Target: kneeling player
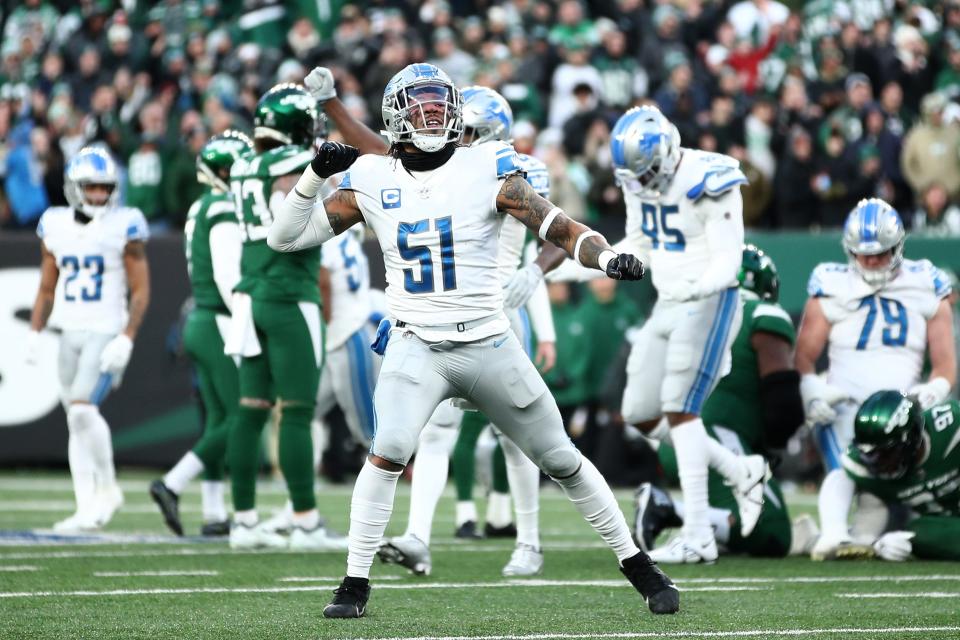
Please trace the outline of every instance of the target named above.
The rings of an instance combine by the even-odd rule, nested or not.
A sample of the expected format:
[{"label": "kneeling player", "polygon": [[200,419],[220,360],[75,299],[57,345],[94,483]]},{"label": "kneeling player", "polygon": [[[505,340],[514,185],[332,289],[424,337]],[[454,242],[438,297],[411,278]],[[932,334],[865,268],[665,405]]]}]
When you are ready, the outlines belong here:
[{"label": "kneeling player", "polygon": [[848,510],[855,492],[871,494],[888,504],[898,504],[907,508],[907,520],[881,536],[873,543],[874,552],[883,560],[904,561],[911,555],[923,559],[960,560],[960,480],[960,404],[953,400],[938,404],[923,412],[917,400],[898,391],[885,390],[874,393],[862,404],[854,419],[854,440],[841,461],[846,474],[840,492]]},{"label": "kneeling player", "polygon": [[[744,321],[733,343],[731,372],[721,380],[704,405],[702,416],[709,435],[735,453],[744,456],[783,446],[804,420],[798,374],[794,368],[792,350],[795,333],[790,317],[778,304],[779,280],[774,262],[752,244],[744,248],[739,278]],[[747,536],[742,535],[738,504],[733,490],[719,473],[711,469],[708,482],[710,508],[708,514],[718,542],[730,551],[762,556],[786,556],[791,546],[791,526],[783,496],[775,479],[765,485],[763,508],[756,525]],[[683,504],[674,505],[667,494],[646,482],[637,492],[637,515],[635,521],[635,536],[644,548],[650,548],[663,528],[682,525]],[[670,444],[659,446],[658,454],[667,476],[675,482],[678,478],[676,452]]]}]

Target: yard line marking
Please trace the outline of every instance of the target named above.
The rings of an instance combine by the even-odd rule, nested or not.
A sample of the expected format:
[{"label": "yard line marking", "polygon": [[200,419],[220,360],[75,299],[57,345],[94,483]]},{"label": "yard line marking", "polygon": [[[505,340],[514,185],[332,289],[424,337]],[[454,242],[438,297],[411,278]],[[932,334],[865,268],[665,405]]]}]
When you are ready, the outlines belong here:
[{"label": "yard line marking", "polygon": [[382,640],[572,640],[600,638],[607,639],[678,638],[727,638],[750,637],[791,637],[823,634],[828,635],[925,633],[960,631],[960,626],[942,626],[940,627],[898,627],[876,628],[848,628],[745,630],[719,631],[679,631],[623,632],[578,634],[561,632],[520,635],[456,636],[430,636],[386,638]]},{"label": "yard line marking", "polygon": [[[219,587],[135,589],[55,591],[15,592],[0,592],[0,599],[52,597],[88,597],[111,596],[210,594],[286,593],[327,591],[339,585],[337,580],[324,585],[273,587]],[[594,586],[632,588],[630,584],[621,580],[549,581],[551,580],[505,580],[500,582],[454,583],[440,583],[379,584],[377,588],[381,590],[467,589],[488,588],[587,587]],[[763,589],[757,587],[727,587],[723,588],[709,587],[680,589],[684,592],[701,592],[758,591]]]},{"label": "yard line marking", "polygon": [[37,566],[26,565],[10,565],[6,566],[0,566],[0,572],[32,572],[40,570]]},{"label": "yard line marking", "polygon": [[[290,583],[309,582],[317,582],[338,583],[343,577],[339,576],[290,576],[277,578],[278,582]],[[376,577],[377,581],[385,580],[389,581],[394,580],[401,580],[405,576],[389,575],[385,575]]]},{"label": "yard line marking", "polygon": [[855,593],[835,594],[837,597],[859,599],[890,598],[960,598],[960,592],[944,592],[937,591],[933,592],[890,593],[889,592],[873,593]]},{"label": "yard line marking", "polygon": [[96,577],[108,578],[123,577],[164,577],[187,576],[216,576],[220,575],[220,571],[208,570],[161,570],[157,571],[122,572],[108,572],[104,571],[92,573]]}]

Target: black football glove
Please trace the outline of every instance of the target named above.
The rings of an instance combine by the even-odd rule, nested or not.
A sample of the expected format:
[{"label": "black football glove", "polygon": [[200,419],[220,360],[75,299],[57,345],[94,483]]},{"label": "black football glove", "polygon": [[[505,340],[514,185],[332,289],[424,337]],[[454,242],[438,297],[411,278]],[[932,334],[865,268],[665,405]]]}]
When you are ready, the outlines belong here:
[{"label": "black football glove", "polygon": [[359,150],[354,147],[337,142],[326,141],[321,145],[311,163],[312,170],[321,178],[326,179],[349,168],[359,156]]},{"label": "black football glove", "polygon": [[641,261],[636,257],[630,254],[620,254],[615,258],[610,260],[607,265],[605,271],[607,276],[612,279],[619,280],[641,280],[645,274],[645,270]]}]

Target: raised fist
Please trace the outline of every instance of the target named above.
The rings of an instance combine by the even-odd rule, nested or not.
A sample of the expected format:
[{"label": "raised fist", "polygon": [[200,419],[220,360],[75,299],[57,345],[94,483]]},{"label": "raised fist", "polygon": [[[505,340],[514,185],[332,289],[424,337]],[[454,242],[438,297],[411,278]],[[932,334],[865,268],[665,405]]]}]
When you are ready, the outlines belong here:
[{"label": "raised fist", "polygon": [[629,254],[619,254],[608,262],[605,269],[605,273],[609,278],[617,280],[640,280],[643,278],[645,271],[643,264],[636,256]]},{"label": "raised fist", "polygon": [[304,85],[312,96],[319,102],[324,102],[337,96],[333,74],[329,68],[317,66],[304,78]]},{"label": "raised fist", "polygon": [[324,179],[348,169],[359,156],[359,150],[354,147],[337,142],[326,141],[320,146],[315,157],[311,162],[311,168],[317,176]]}]

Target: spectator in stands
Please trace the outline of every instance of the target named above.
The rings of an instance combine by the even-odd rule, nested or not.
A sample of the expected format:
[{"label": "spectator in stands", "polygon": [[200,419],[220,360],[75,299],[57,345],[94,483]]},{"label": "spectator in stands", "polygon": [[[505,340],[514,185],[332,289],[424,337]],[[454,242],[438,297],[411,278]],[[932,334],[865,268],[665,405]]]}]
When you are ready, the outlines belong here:
[{"label": "spectator in stands", "polygon": [[768,180],[772,180],[776,166],[776,160],[771,149],[775,111],[775,105],[770,99],[760,98],[755,101],[744,123],[746,154],[751,163],[765,175]]},{"label": "spectator in stands", "polygon": [[941,184],[933,182],[920,194],[919,205],[912,217],[912,230],[926,235],[944,237],[960,238],[960,207],[949,202],[946,188]]},{"label": "spectator in stands", "polygon": [[922,107],[922,121],[910,129],[904,141],[901,163],[905,178],[915,193],[924,192],[930,184],[941,183],[951,198],[956,198],[960,193],[960,130],[957,125],[945,125],[943,121],[943,111],[948,102],[945,96],[939,93],[931,93],[923,98]]},{"label": "spectator in stands", "polygon": [[587,19],[582,6],[580,0],[563,0],[559,5],[557,11],[557,24],[550,30],[549,39],[553,45],[568,49],[580,46],[591,46],[597,42],[597,37],[593,22]]},{"label": "spectator in stands", "polygon": [[627,40],[625,34],[617,28],[612,22],[608,27],[602,30],[601,39],[602,47],[594,56],[592,62],[600,74],[605,105],[621,112],[632,106],[634,99],[646,95],[649,81],[647,74],[639,65],[636,59],[627,49]]},{"label": "spectator in stands", "polygon": [[816,170],[812,138],[809,132],[801,126],[796,125],[790,130],[785,151],[778,164],[774,181],[776,221],[781,228],[807,228],[818,222],[817,209],[819,202],[813,188],[813,183]]},{"label": "spectator in stands", "polygon": [[434,57],[429,62],[439,67],[445,71],[457,85],[462,87],[471,84],[477,66],[477,62],[474,57],[457,47],[454,32],[449,28],[443,27],[433,32],[433,45]]},{"label": "spectator in stands", "polygon": [[572,89],[575,100],[575,111],[563,125],[563,144],[565,153],[571,158],[577,158],[585,154],[585,144],[588,133],[594,122],[604,120],[603,112],[599,107],[599,101],[590,84],[581,81]]},{"label": "spectator in stands", "polygon": [[4,186],[13,216],[7,224],[14,227],[27,228],[34,226],[41,215],[50,204],[44,182],[46,160],[50,150],[50,141],[46,130],[40,127],[20,127],[13,134],[13,147],[7,159],[6,176]]},{"label": "spectator in stands", "polygon": [[576,112],[578,100],[574,93],[575,88],[581,85],[586,85],[596,97],[602,99],[602,83],[600,74],[596,68],[589,64],[589,52],[586,41],[572,41],[564,46],[564,62],[557,67],[553,74],[552,81],[552,89],[548,120],[549,126],[560,128]]},{"label": "spectator in stands", "polygon": [[830,129],[824,144],[824,154],[818,164],[818,169],[813,182],[813,189],[820,201],[820,222],[823,226],[836,228],[841,226],[858,199],[851,190],[857,176],[858,162],[855,149],[848,145],[839,125],[835,125]]},{"label": "spectator in stands", "polygon": [[654,95],[653,97],[663,114],[677,126],[682,139],[695,140],[699,127],[698,122],[708,118],[709,102],[708,95],[702,84],[694,82],[692,67],[685,55],[673,52],[669,52],[664,63],[668,73],[668,79]]}]

